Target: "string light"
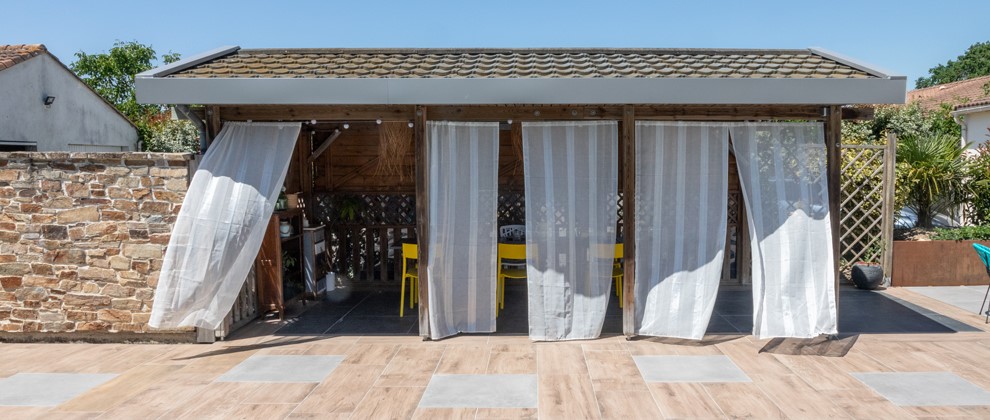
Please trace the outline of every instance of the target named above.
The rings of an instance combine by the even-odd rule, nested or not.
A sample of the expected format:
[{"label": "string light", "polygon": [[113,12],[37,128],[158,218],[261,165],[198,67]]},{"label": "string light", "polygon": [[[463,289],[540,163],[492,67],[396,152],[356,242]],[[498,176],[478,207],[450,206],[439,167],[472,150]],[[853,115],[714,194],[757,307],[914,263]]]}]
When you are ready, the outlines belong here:
[{"label": "string light", "polygon": [[344,130],[349,129],[350,126],[349,123],[344,123],[343,126]]},{"label": "string light", "polygon": [[382,123],[382,120],[380,119],[376,119],[376,124],[380,124],[379,125]]},{"label": "string light", "polygon": [[413,122],[409,122],[408,125],[409,128],[413,128],[414,127],[414,123]]},{"label": "string light", "polygon": [[508,122],[507,123],[510,125],[514,122],[512,121],[514,120],[510,119],[506,121]]}]

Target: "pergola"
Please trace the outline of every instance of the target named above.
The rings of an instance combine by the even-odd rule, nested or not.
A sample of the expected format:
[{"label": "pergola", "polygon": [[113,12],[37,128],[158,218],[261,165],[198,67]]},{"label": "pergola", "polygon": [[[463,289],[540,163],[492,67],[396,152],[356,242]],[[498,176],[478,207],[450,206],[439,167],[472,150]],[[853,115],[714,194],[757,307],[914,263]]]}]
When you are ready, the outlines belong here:
[{"label": "pergola", "polygon": [[[302,148],[300,182],[304,193],[313,193],[312,166],[340,132],[332,129],[342,123],[398,121],[411,123],[414,138],[416,227],[421,261],[428,261],[429,200],[426,141],[427,121],[518,122],[545,121],[610,120],[619,122],[619,132],[624,247],[623,333],[635,336],[635,259],[636,121],[740,121],[797,120],[823,123],[827,150],[828,206],[832,230],[837,233],[839,221],[840,131],[842,119],[869,118],[868,111],[848,106],[854,104],[904,103],[906,79],[822,49],[778,50],[665,49],[245,49],[225,46],[136,76],[138,101],[146,103],[203,104],[207,136],[216,137],[224,123],[238,121],[298,121],[329,131],[308,147]],[[420,335],[429,337],[427,264],[420,263]],[[839,235],[832,235],[833,254],[839,256]],[[835,286],[839,285],[837,268]]]}]

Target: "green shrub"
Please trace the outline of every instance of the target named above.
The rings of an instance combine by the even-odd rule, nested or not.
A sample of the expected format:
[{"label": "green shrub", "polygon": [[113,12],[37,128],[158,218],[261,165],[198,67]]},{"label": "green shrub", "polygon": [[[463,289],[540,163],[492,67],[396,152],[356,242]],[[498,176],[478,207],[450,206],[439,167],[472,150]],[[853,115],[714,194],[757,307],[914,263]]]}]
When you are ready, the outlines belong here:
[{"label": "green shrub", "polygon": [[932,236],[932,240],[990,240],[990,225],[981,225],[977,226],[969,226],[957,228],[936,228]]}]

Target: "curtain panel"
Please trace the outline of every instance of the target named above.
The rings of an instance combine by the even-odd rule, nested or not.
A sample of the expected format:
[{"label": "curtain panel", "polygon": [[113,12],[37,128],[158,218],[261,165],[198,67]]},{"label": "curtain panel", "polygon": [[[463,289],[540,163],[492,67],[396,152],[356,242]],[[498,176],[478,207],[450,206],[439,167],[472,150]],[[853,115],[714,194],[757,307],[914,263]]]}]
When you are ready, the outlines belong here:
[{"label": "curtain panel", "polygon": [[635,220],[636,238],[635,256],[636,260],[635,304],[637,334],[695,339],[703,338],[712,314],[720,281],[726,240],[728,177],[728,125],[713,123],[660,122],[636,122],[636,216]]},{"label": "curtain panel", "polygon": [[557,122],[523,123],[523,139],[525,184],[529,335],[532,340],[549,341],[596,338],[600,335],[610,294],[611,275],[616,235],[617,211],[617,123],[613,121],[597,122]]},{"label": "curtain panel", "polygon": [[437,339],[463,332],[495,332],[496,308],[495,304],[496,278],[499,123],[428,122],[429,184],[429,251],[428,269],[430,321],[431,338]]},{"label": "curtain panel", "polygon": [[751,244],[754,309],[753,334],[761,338],[778,337],[814,337],[821,334],[833,334],[837,332],[832,236],[829,214],[826,169],[826,152],[822,125],[818,123],[754,123],[733,125],[730,131],[748,216]]},{"label": "curtain panel", "polygon": [[228,122],[204,157],[192,180],[175,223],[164,258],[149,325],[156,328],[198,327],[216,329],[232,307],[258,252],[278,195],[282,186],[301,127],[300,123],[248,123]]}]

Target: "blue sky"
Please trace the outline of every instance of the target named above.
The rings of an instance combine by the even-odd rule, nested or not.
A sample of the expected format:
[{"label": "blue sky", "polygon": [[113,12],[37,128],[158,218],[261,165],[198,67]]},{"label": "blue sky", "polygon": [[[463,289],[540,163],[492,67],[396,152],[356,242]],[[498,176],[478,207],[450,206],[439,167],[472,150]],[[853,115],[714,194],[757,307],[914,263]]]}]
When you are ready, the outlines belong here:
[{"label": "blue sky", "polygon": [[697,48],[803,48],[815,46],[829,49],[908,77],[909,87],[930,68],[960,55],[973,43],[990,40],[990,1],[816,1],[697,1],[687,2],[646,1],[438,1],[266,1],[244,0],[235,2],[170,0],[166,2],[130,1],[7,1],[2,2],[5,16],[0,31],[0,44],[43,43],[64,62],[72,62],[76,51],[92,53],[109,50],[115,40],[134,40],[151,45],[159,52],[174,51],[186,56],[224,45],[238,45],[245,48],[283,47],[608,47]]}]

